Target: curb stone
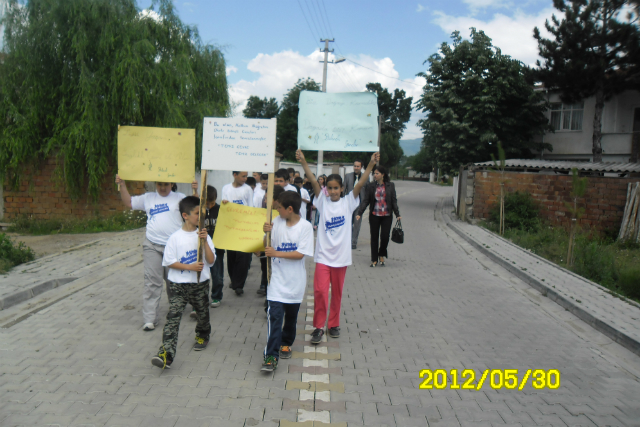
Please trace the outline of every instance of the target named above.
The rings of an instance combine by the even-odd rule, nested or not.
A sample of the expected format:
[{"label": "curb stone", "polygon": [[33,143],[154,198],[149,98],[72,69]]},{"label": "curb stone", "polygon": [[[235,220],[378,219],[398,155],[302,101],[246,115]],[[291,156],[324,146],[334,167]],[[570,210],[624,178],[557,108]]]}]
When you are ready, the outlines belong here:
[{"label": "curb stone", "polygon": [[[640,356],[640,340],[637,339],[614,327],[585,310],[575,302],[562,296],[555,290],[526,272],[517,267],[485,248],[471,237],[467,235],[455,225],[452,218],[444,210],[443,205],[443,216],[448,227],[479,251],[492,260],[529,285],[585,322],[614,341]],[[552,263],[545,259],[535,256],[543,262],[543,261],[549,265],[562,270],[574,276],[576,275],[563,268]],[[609,290],[595,283],[580,277],[586,284],[593,285],[606,292],[610,292]],[[518,250],[525,252],[523,249],[513,245]],[[491,236],[503,239],[498,236]],[[638,305],[634,303],[631,305]]]}]

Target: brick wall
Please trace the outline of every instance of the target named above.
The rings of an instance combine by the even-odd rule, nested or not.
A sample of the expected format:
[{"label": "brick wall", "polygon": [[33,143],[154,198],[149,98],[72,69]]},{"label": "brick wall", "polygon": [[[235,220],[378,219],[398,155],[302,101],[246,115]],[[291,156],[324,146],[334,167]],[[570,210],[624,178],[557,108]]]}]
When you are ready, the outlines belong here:
[{"label": "brick wall", "polygon": [[[587,228],[602,230],[618,230],[622,221],[626,200],[628,183],[640,181],[640,178],[588,177],[588,183],[584,198],[578,199],[578,205],[585,209],[585,213],[579,223]],[[568,225],[570,221],[570,214],[564,202],[571,202],[572,177],[568,175],[546,175],[535,173],[506,173],[508,180],[505,184],[505,190],[509,192],[525,191],[531,194],[541,205],[540,215],[556,225]],[[494,204],[499,203],[500,188],[499,179],[501,175],[497,172],[475,172],[475,179],[473,205],[473,213],[475,218],[484,219],[489,217],[489,212]]]},{"label": "brick wall", "polygon": [[[71,199],[63,185],[56,180],[54,172],[58,164],[57,158],[48,158],[34,174],[32,170],[28,170],[18,188],[13,188],[5,182],[2,193],[4,205],[3,213],[5,222],[19,215],[25,214],[38,218],[46,219],[65,216],[84,217],[91,216],[97,213],[104,216],[125,210],[114,182],[115,172],[107,174],[103,180],[101,193],[97,202],[93,202],[87,195],[75,200]],[[145,193],[144,182],[130,182],[126,184],[131,195]]]}]

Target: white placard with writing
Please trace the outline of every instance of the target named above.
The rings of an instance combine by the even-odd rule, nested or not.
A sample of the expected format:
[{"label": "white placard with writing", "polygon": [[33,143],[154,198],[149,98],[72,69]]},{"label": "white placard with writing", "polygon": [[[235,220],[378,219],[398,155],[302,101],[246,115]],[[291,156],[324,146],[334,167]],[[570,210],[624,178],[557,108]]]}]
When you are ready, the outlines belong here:
[{"label": "white placard with writing", "polygon": [[260,171],[264,173],[271,173],[275,171],[276,119],[222,118],[204,118],[202,156],[201,170],[253,171]]}]

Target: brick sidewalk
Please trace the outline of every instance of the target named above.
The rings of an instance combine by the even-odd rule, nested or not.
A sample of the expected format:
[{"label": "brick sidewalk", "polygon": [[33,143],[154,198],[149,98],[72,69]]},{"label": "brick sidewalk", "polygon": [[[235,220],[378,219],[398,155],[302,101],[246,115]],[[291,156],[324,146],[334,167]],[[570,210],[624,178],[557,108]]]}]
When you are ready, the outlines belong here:
[{"label": "brick sidewalk", "polygon": [[[319,425],[323,421],[338,425],[394,426],[583,425],[637,425],[640,413],[637,357],[628,361],[629,369],[605,349],[625,350],[613,342],[601,345],[576,332],[568,323],[590,327],[548,300],[539,303],[526,295],[527,285],[504,278],[480,263],[437,216],[436,205],[451,189],[420,183],[396,183],[407,243],[400,245],[390,243],[390,259],[386,268],[369,268],[368,227],[363,224],[359,249],[354,252],[354,266],[348,269],[341,316],[342,337],[312,349],[306,341],[313,301],[309,298],[301,310],[294,358],[282,361],[273,376],[261,374],[262,350],[266,342],[266,321],[261,298],[254,293],[259,283],[260,264],[254,259],[243,297],[238,297],[226,286],[222,306],[211,310],[213,333],[206,351],[192,352],[194,323],[186,315],[181,326],[177,357],[171,370],[161,372],[150,365],[150,358],[160,344],[162,329],[143,333],[141,316],[142,264],[118,268],[113,274],[0,332],[0,426],[30,425],[235,426]],[[421,370],[506,369],[520,369],[520,379],[527,369],[559,369],[562,385],[556,390],[537,390],[528,385],[522,391],[490,388],[489,379],[480,390],[419,389]],[[169,306],[163,296],[162,317]],[[314,263],[308,262],[310,279]],[[309,278],[307,295],[313,288]]]}]

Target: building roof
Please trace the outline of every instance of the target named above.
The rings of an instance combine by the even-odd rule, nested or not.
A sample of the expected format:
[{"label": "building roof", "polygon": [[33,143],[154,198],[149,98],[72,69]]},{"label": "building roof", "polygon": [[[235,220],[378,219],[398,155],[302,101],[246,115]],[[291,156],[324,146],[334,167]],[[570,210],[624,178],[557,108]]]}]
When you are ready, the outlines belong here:
[{"label": "building roof", "polygon": [[[569,171],[574,168],[580,171],[600,172],[621,173],[640,173],[640,163],[624,163],[602,162],[595,163],[575,161],[556,161],[536,159],[510,159],[505,162],[506,169],[523,169],[521,168],[533,169],[563,171]],[[475,163],[474,165],[478,166],[493,167],[494,163],[491,161],[487,162]]]}]

